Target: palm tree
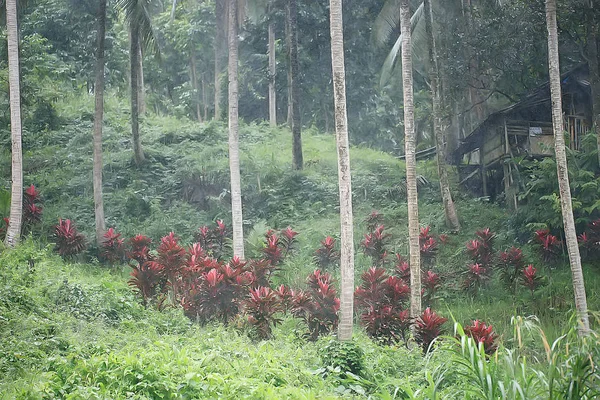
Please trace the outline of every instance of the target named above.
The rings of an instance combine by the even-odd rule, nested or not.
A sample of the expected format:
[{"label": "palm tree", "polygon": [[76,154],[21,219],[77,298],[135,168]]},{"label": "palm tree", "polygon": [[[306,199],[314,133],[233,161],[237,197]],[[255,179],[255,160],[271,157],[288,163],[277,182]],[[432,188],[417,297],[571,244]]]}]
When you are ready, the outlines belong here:
[{"label": "palm tree", "polygon": [[546,0],[546,18],[548,34],[548,51],[553,124],[558,181],[566,242],[571,268],[576,307],[581,322],[580,333],[586,334],[590,331],[585,288],[580,256],[573,214],[563,128],[562,100],[559,61],[557,25],[556,18],[556,0]]},{"label": "palm tree", "polygon": [[14,247],[20,239],[22,219],[23,174],[22,167],[22,142],[20,90],[19,56],[18,39],[19,41],[17,22],[17,7],[16,0],[6,0],[6,13],[8,56],[9,82],[11,125],[12,151],[12,184],[10,214],[9,224],[6,235],[5,242],[7,246]]},{"label": "palm tree", "polygon": [[274,23],[270,20],[268,27],[268,45],[269,67],[269,120],[271,126],[277,126],[276,108],[276,89],[275,85],[276,77],[276,69],[275,46],[275,30]]},{"label": "palm tree", "polygon": [[297,22],[297,5],[296,0],[288,0],[286,12],[288,31],[288,42],[289,46],[288,53],[289,67],[288,88],[289,94],[288,98],[291,106],[291,118],[292,142],[293,168],[297,170],[303,169],[303,158],[301,136],[301,125],[299,108],[298,73],[298,45]]},{"label": "palm tree", "polygon": [[402,43],[401,57],[402,67],[404,123],[405,131],[405,152],[408,212],[409,244],[411,279],[411,297],[410,316],[416,318],[421,312],[421,288],[418,206],[416,174],[416,161],[415,152],[416,142],[414,122],[414,109],[412,63],[411,28],[411,21],[409,0],[400,0],[400,19]]},{"label": "palm tree", "polygon": [[139,166],[144,162],[145,158],[141,142],[139,131],[140,95],[140,88],[139,90],[141,68],[140,57],[144,48],[151,48],[155,53],[159,53],[154,34],[149,9],[153,0],[118,0],[117,6],[125,12],[125,18],[129,22],[130,36],[130,74],[131,96],[131,116],[132,138],[135,164]]},{"label": "palm tree", "polygon": [[447,227],[457,233],[460,229],[460,225],[450,189],[446,162],[445,141],[444,133],[441,126],[441,100],[439,82],[439,69],[437,51],[435,39],[433,32],[433,15],[431,5],[431,0],[424,0],[424,10],[425,26],[429,51],[429,70],[430,86],[432,94],[432,108],[434,139],[436,147],[436,155],[439,180]]},{"label": "palm tree", "polygon": [[93,182],[95,213],[96,241],[99,247],[102,243],[104,238],[105,228],[105,222],[103,201],[102,174],[103,165],[102,158],[102,144],[104,101],[104,72],[105,62],[104,58],[105,42],[106,14],[106,0],[99,0],[97,19],[97,36],[96,59],[96,72],[94,92],[95,92],[95,110],[93,140]]},{"label": "palm tree", "polygon": [[346,100],[342,10],[342,0],[330,0],[330,20],[332,64],[335,110],[336,139],[338,154],[338,175],[340,199],[341,245],[341,296],[340,319],[338,330],[338,340],[348,340],[352,339],[353,313],[354,267],[353,223],[351,178]]},{"label": "palm tree", "polygon": [[215,28],[214,57],[214,84],[215,88],[214,95],[214,120],[220,120],[221,116],[221,79],[222,67],[221,62],[223,58],[223,44],[226,40],[227,32],[227,0],[215,0],[215,18],[216,24]]},{"label": "palm tree", "polygon": [[232,211],[233,243],[234,256],[244,259],[243,219],[242,214],[241,189],[239,152],[239,131],[238,108],[238,14],[237,10],[238,6],[238,0],[229,0],[229,19],[228,26],[229,36],[228,43],[229,57],[228,68],[229,84],[228,88],[229,96],[229,157],[231,188]]}]

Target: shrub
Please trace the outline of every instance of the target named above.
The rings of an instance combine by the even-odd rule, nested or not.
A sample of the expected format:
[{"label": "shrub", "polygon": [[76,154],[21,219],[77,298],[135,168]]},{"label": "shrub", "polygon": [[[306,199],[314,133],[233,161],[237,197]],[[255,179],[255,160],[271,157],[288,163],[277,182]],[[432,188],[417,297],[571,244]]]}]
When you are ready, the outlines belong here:
[{"label": "shrub", "polygon": [[166,284],[166,278],[163,266],[155,261],[147,261],[134,267],[129,280],[128,283],[142,298],[144,306],[147,306],[150,300],[154,298],[157,294],[163,290]]},{"label": "shrub", "polygon": [[122,234],[118,233],[111,226],[103,236],[103,241],[101,245],[101,257],[106,260],[109,264],[113,264],[118,261],[122,260],[124,253],[124,240],[120,238]]},{"label": "shrub", "polygon": [[292,313],[295,317],[300,318],[306,323],[309,331],[307,337],[311,340],[316,340],[319,336],[331,333],[337,328],[338,321],[338,317],[337,313],[340,306],[340,300],[336,296],[336,292],[329,274],[316,270],[307,277],[308,290],[294,293],[292,301]]},{"label": "shrub", "polygon": [[[7,217],[2,218],[2,220],[5,226],[0,226],[0,239],[3,241],[5,238],[9,223],[9,218]],[[0,223],[1,225],[1,221]]]},{"label": "shrub", "polygon": [[82,252],[86,247],[86,240],[84,235],[78,232],[74,224],[68,219],[65,220],[59,219],[59,223],[55,227],[55,238],[56,242],[55,249],[62,258],[69,258]]},{"label": "shrub", "polygon": [[419,239],[420,251],[421,256],[425,265],[432,265],[434,261],[437,254],[438,248],[438,244],[434,237],[430,233],[430,227],[429,226],[420,229]]},{"label": "shrub", "polygon": [[40,223],[42,216],[42,208],[39,204],[40,201],[39,196],[39,192],[32,183],[32,185],[26,189],[24,193],[23,216],[24,230],[31,229],[32,226]]},{"label": "shrub", "polygon": [[516,291],[516,285],[524,263],[522,250],[513,246],[507,251],[501,252],[497,266],[499,270],[501,280],[506,288],[510,290],[514,294]]},{"label": "shrub", "polygon": [[543,230],[537,230],[534,235],[534,242],[537,244],[542,256],[542,258],[545,262],[550,263],[555,262],[560,256],[562,248],[562,242],[555,236],[551,234],[547,228]]},{"label": "shrub", "polygon": [[315,251],[314,260],[317,265],[320,269],[326,269],[334,266],[339,265],[340,259],[340,252],[335,249],[335,240],[332,236],[328,236],[323,240],[321,242],[321,247]]},{"label": "shrub", "polygon": [[485,353],[489,355],[495,352],[497,348],[497,342],[498,336],[493,330],[492,325],[488,325],[478,320],[474,320],[471,325],[465,327],[464,330],[465,334],[473,339],[477,343],[482,345]]},{"label": "shrub", "polygon": [[251,260],[248,265],[249,265],[249,270],[253,275],[254,278],[253,287],[265,286],[266,287],[270,286],[270,278],[273,273],[279,268],[272,264],[270,260],[266,259],[260,259],[258,260]]},{"label": "shrub", "polygon": [[255,330],[259,339],[269,339],[272,335],[272,328],[282,321],[274,315],[283,310],[282,303],[280,298],[277,293],[270,288],[261,286],[255,289],[250,289],[249,297],[243,302],[244,311],[248,316],[248,321]]},{"label": "shrub", "polygon": [[442,325],[448,320],[438,315],[428,307],[416,320],[414,329],[415,339],[421,346],[424,353],[427,353],[430,349],[433,342],[442,332]]},{"label": "shrub", "polygon": [[530,264],[524,269],[521,277],[521,281],[522,285],[529,289],[533,298],[534,291],[543,285],[543,281],[541,277],[537,273],[537,269]]},{"label": "shrub", "polygon": [[368,335],[387,344],[398,342],[400,339],[405,340],[407,330],[410,325],[407,312],[402,308],[410,293],[410,289],[400,278],[393,276],[388,276],[384,269],[372,267],[361,275],[362,283],[355,291],[355,295],[357,307],[362,310],[360,318]]},{"label": "shrub", "polygon": [[261,250],[265,259],[269,261],[273,265],[279,265],[283,260],[284,255],[280,246],[280,241],[277,235],[270,229],[266,234],[266,243],[265,247]]},{"label": "shrub", "polygon": [[297,241],[296,236],[299,234],[288,226],[287,228],[281,231],[281,238],[279,243],[282,248],[283,256],[282,258],[284,259],[293,251]]},{"label": "shrub", "polygon": [[293,298],[293,291],[288,288],[283,284],[279,286],[275,292],[279,296],[282,307],[283,312],[286,312],[291,309]]},{"label": "shrub", "polygon": [[436,293],[441,287],[441,280],[440,276],[432,271],[427,271],[423,278],[422,284],[424,291],[424,295],[423,297],[426,302],[431,302],[434,298]]},{"label": "shrub", "polygon": [[158,255],[157,262],[161,265],[173,291],[173,305],[177,301],[177,297],[179,294],[179,283],[181,272],[184,267],[186,259],[186,252],[184,248],[178,244],[178,239],[172,231],[161,239],[161,242],[157,250]]},{"label": "shrub", "polygon": [[410,279],[411,273],[409,264],[400,254],[396,253],[396,257],[395,274],[401,279],[408,285],[410,284]]},{"label": "shrub", "polygon": [[367,226],[367,229],[368,233],[373,233],[378,226],[382,225],[383,221],[383,214],[379,213],[379,212],[374,210],[365,218],[365,222]]},{"label": "shrub", "polygon": [[365,367],[365,353],[355,341],[340,341],[332,338],[328,340],[327,344],[320,350],[322,364],[326,370],[339,370],[340,374],[345,374],[349,372],[355,375],[359,376],[363,374]]},{"label": "shrub", "polygon": [[582,250],[582,255],[588,259],[597,259],[600,255],[600,218],[590,222],[587,225],[586,231],[578,236],[579,244]]},{"label": "shrub", "polygon": [[371,257],[374,266],[381,266],[385,263],[387,255],[387,248],[386,250],[387,243],[391,235],[384,232],[384,225],[379,225],[373,232],[365,235],[365,239],[361,243],[364,254]]},{"label": "shrub", "polygon": [[207,253],[215,259],[220,260],[225,257],[225,253],[229,250],[228,241],[229,230],[222,220],[216,220],[216,226],[212,229],[206,226],[202,226],[195,235],[195,239]]},{"label": "shrub", "polygon": [[127,257],[131,262],[131,260],[136,261],[138,265],[142,265],[147,261],[151,261],[152,259],[149,247],[153,241],[149,237],[139,234],[129,239],[129,245],[130,249],[127,252]]},{"label": "shrub", "polygon": [[480,264],[475,263],[469,266],[468,270],[465,273],[466,277],[463,283],[463,289],[469,292],[473,295],[476,296],[481,288],[486,283],[489,278],[489,272],[487,268]]},{"label": "shrub", "polygon": [[492,266],[493,250],[493,243],[495,236],[488,228],[476,232],[477,239],[467,242],[466,246],[467,252],[474,263],[483,265],[484,267],[488,268]]}]

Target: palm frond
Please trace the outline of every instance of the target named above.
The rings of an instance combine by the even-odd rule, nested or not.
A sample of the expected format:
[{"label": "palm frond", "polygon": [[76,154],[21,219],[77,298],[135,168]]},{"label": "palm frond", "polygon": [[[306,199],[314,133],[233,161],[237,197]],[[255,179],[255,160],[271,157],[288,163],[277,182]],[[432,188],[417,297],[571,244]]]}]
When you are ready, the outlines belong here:
[{"label": "palm frond", "polygon": [[117,0],[117,8],[123,11],[126,21],[129,23],[130,27],[137,27],[141,44],[144,50],[152,52],[158,56],[160,55],[160,51],[157,40],[156,41],[157,36],[154,31],[151,15],[149,10],[154,5],[155,1],[153,0]]},{"label": "palm frond", "polygon": [[[424,11],[422,2],[411,17],[412,52],[414,59],[413,65],[421,67],[416,68],[418,73],[425,75],[427,60],[427,39],[425,29],[425,24],[423,19]],[[393,73],[396,62],[402,46],[402,34],[397,39],[385,60],[381,70],[380,85],[382,88],[389,81]]]}]

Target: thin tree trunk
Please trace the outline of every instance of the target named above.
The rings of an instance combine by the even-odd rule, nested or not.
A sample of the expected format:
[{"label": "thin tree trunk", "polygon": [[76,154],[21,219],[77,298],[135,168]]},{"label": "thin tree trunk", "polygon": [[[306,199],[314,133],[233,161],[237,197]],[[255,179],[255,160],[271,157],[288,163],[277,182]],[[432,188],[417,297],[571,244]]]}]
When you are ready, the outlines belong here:
[{"label": "thin tree trunk", "polygon": [[411,297],[410,316],[416,318],[421,312],[421,283],[419,233],[418,206],[416,175],[416,159],[415,152],[416,142],[414,120],[414,109],[411,42],[411,29],[409,0],[400,0],[400,13],[402,44],[401,56],[402,64],[404,124],[405,130],[405,151],[407,194],[408,211],[409,245],[411,277]]},{"label": "thin tree trunk", "polygon": [[229,58],[228,67],[229,85],[228,89],[229,95],[229,157],[231,188],[233,230],[233,245],[234,255],[244,260],[243,218],[242,213],[241,190],[240,168],[239,153],[239,132],[238,109],[238,44],[237,21],[237,0],[229,0]]},{"label": "thin tree trunk", "polygon": [[207,121],[208,119],[208,99],[206,87],[206,82],[204,72],[202,75],[202,82],[201,80],[202,88],[202,94],[204,110],[204,120]]},{"label": "thin tree trunk", "polygon": [[587,40],[587,51],[588,65],[592,98],[592,115],[593,113],[592,122],[596,134],[598,154],[598,161],[600,166],[600,69],[598,55],[599,34],[598,29],[599,29],[593,16],[594,10],[592,1],[590,1],[590,8],[587,14],[588,21],[587,26],[588,31]]},{"label": "thin tree trunk", "polygon": [[338,155],[338,174],[340,201],[341,242],[341,295],[340,318],[338,329],[338,340],[344,340],[352,339],[353,317],[354,273],[354,252],[351,177],[346,100],[345,70],[343,36],[342,0],[330,0],[330,25],[335,114],[336,139]]},{"label": "thin tree trunk", "polygon": [[301,137],[301,125],[299,107],[298,74],[298,57],[297,24],[297,5],[296,0],[288,0],[287,6],[287,17],[289,22],[290,36],[289,63],[291,83],[290,84],[290,97],[292,114],[291,119],[292,141],[293,169],[298,170],[303,170],[303,159]]},{"label": "thin tree trunk", "polygon": [[22,155],[22,142],[20,90],[19,59],[17,13],[16,0],[6,0],[6,13],[8,56],[9,82],[10,108],[11,119],[12,161],[12,173],[11,196],[10,217],[5,240],[5,244],[10,247],[14,247],[18,243],[20,239],[22,220],[23,186]]},{"label": "thin tree trunk", "polygon": [[291,68],[289,64],[290,55],[291,47],[291,33],[289,13],[289,9],[290,8],[286,7],[286,13],[285,28],[286,40],[287,56],[288,60],[287,77],[287,110],[286,121],[288,126],[291,130],[292,122],[292,113],[293,115],[292,106],[292,77]]},{"label": "thin tree trunk", "polygon": [[194,95],[193,97],[196,107],[196,117],[198,122],[202,122],[202,114],[199,93],[197,73],[195,56],[192,51],[192,55],[190,57],[190,67],[192,87]]},{"label": "thin tree trunk", "polygon": [[587,335],[590,331],[586,296],[580,256],[573,215],[569,180],[563,128],[563,120],[559,60],[558,39],[556,17],[556,0],[546,0],[546,18],[548,34],[548,50],[552,107],[552,113],[555,147],[558,180],[566,243],[571,268],[576,307],[580,320],[580,333]]},{"label": "thin tree trunk", "polygon": [[221,63],[223,57],[222,52],[223,43],[225,40],[225,32],[226,26],[225,22],[227,19],[225,15],[226,13],[226,0],[215,0],[215,18],[216,22],[215,31],[215,41],[214,45],[215,55],[214,59],[215,67],[214,85],[215,89],[214,94],[214,120],[221,120],[221,82],[222,84],[221,73],[223,67]]},{"label": "thin tree trunk", "polygon": [[139,77],[138,90],[139,92],[138,97],[139,111],[140,115],[144,115],[146,113],[145,90],[144,70],[143,63],[143,53],[141,43],[138,43],[138,61],[139,65],[138,70],[138,79]]},{"label": "thin tree trunk", "polygon": [[276,91],[275,87],[276,71],[275,48],[275,38],[274,23],[270,21],[268,28],[268,36],[269,34],[268,43],[269,69],[269,120],[271,126],[277,126],[276,111]]},{"label": "thin tree trunk", "polygon": [[130,73],[131,95],[131,119],[134,157],[135,163],[138,167],[144,162],[145,158],[142,148],[139,132],[139,105],[138,74],[139,62],[138,58],[139,54],[139,27],[132,21],[131,31],[130,50]]},{"label": "thin tree trunk", "polygon": [[95,214],[96,242],[99,248],[102,245],[106,228],[105,223],[103,200],[103,179],[102,175],[103,165],[102,142],[103,126],[104,100],[104,75],[105,61],[104,56],[105,44],[106,0],[100,0],[99,4],[97,24],[96,70],[95,83],[95,110],[93,140],[93,182]]},{"label": "thin tree trunk", "polygon": [[430,70],[429,72],[432,96],[433,126],[436,149],[436,155],[441,194],[443,202],[446,222],[447,227],[454,232],[460,231],[460,225],[450,189],[446,162],[444,134],[441,125],[441,99],[439,87],[439,67],[437,63],[437,50],[433,30],[433,15],[430,0],[424,0],[425,24],[429,48]]}]

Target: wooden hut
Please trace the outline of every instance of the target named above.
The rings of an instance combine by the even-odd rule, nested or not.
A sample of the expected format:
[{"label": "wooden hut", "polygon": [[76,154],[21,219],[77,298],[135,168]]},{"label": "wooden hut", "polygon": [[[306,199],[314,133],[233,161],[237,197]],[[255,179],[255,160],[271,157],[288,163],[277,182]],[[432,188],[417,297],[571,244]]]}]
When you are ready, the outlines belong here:
[{"label": "wooden hut", "polygon": [[[553,136],[550,92],[549,83],[545,83],[532,91],[520,101],[506,108],[492,114],[469,135],[463,140],[452,156],[454,163],[458,166],[461,182],[472,190],[484,196],[494,197],[504,191],[509,206],[517,208],[515,177],[516,165],[513,158],[521,156],[539,158],[553,155]],[[581,65],[561,76],[562,97],[565,129],[569,136],[568,143],[571,148],[579,148],[581,136],[590,129],[592,118],[592,99],[587,65]]]}]

